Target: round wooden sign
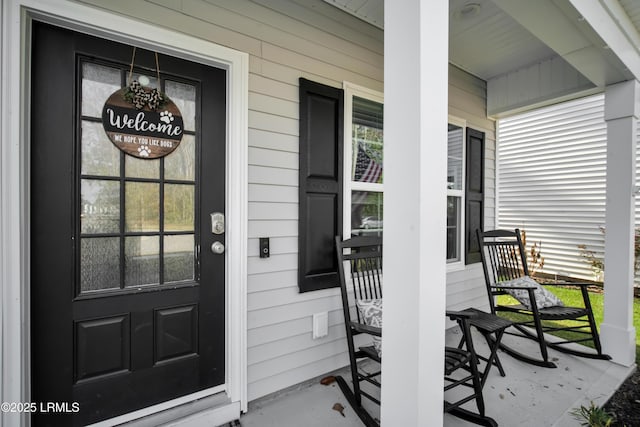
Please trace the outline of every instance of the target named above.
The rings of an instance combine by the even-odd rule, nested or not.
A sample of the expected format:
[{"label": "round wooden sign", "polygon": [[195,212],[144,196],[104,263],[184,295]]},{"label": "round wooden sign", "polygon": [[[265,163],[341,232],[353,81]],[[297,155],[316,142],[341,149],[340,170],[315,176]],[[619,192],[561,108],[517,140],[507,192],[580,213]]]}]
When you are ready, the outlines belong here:
[{"label": "round wooden sign", "polygon": [[160,94],[157,89],[144,88],[135,82],[131,86],[123,88],[113,93],[104,104],[102,115],[103,125],[105,131],[112,143],[127,154],[144,159],[153,159],[165,156],[177,148],[183,137],[183,120],[180,112],[176,105],[164,95]]}]

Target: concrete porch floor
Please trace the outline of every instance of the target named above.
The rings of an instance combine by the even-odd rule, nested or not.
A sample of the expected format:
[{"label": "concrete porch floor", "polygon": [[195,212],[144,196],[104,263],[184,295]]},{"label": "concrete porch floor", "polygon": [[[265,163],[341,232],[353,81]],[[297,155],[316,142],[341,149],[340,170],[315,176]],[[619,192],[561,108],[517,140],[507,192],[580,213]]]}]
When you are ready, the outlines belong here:
[{"label": "concrete porch floor", "polygon": [[[555,369],[536,367],[519,361],[501,352],[499,356],[506,373],[505,378],[499,375],[497,368],[492,368],[484,388],[486,414],[494,419],[501,426],[549,426],[568,427],[581,425],[569,412],[582,405],[587,406],[593,401],[597,405],[603,405],[633,370],[608,361],[579,358],[550,349],[550,356],[557,365]],[[289,389],[274,396],[264,398],[250,404],[248,413],[240,418],[241,427],[298,426],[312,427],[337,426],[358,426],[362,425],[335,382],[328,386],[321,385],[318,379]],[[450,427],[474,425],[445,413],[444,426]],[[474,344],[478,353],[488,355],[488,349],[482,336],[474,333]],[[456,345],[459,339],[459,330],[447,330],[446,341],[448,345]],[[365,404],[375,418],[379,419],[379,407],[368,400]],[[344,416],[332,408],[337,402],[344,407]],[[333,375],[349,376],[349,369],[342,369]],[[518,340],[519,345],[535,345],[527,340]],[[474,401],[463,406],[472,410],[476,410]]]}]

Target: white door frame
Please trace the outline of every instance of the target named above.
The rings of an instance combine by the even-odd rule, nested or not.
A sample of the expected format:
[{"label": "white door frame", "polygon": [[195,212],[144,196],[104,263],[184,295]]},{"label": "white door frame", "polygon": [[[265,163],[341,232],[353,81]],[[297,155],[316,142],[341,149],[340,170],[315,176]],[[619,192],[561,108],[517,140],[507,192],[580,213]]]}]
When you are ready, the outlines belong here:
[{"label": "white door frame", "polygon": [[[0,402],[28,402],[30,398],[30,258],[30,225],[29,192],[30,144],[29,125],[30,25],[33,18],[80,32],[130,44],[189,60],[226,69],[228,73],[227,96],[226,223],[227,227],[226,276],[226,392],[231,402],[242,411],[247,410],[247,349],[246,332],[247,240],[248,62],[248,54],[224,47],[178,32],[67,0],[0,0],[2,7],[0,113],[0,300],[0,329],[1,333],[0,358]],[[1,412],[0,426],[29,425],[29,415]],[[169,408],[189,399],[181,398],[149,409],[149,413]],[[204,396],[201,392],[191,396],[194,400]],[[216,388],[203,391],[210,394],[220,390]]]}]

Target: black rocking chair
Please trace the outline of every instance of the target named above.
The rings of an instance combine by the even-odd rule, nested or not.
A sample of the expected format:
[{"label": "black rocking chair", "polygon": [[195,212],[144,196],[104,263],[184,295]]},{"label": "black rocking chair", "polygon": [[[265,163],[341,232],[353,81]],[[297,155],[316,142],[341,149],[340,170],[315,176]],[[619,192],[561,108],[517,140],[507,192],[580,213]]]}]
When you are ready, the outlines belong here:
[{"label": "black rocking chair", "polygon": [[[515,358],[538,366],[556,368],[556,364],[549,360],[548,348],[581,357],[609,360],[610,356],[603,354],[587,290],[588,283],[549,283],[554,286],[571,286],[580,288],[584,307],[567,307],[530,278],[526,258],[519,228],[514,231],[506,230],[497,230],[484,232],[477,230],[478,239],[481,249],[482,261],[491,310],[493,314],[509,312],[518,314],[523,320],[513,320],[513,328],[505,330],[505,335],[513,335],[537,341],[539,347],[540,357],[534,357],[501,343],[500,348]],[[521,304],[497,304],[495,296],[510,294],[519,300]],[[577,338],[567,339],[560,338],[549,340],[544,333],[564,331]],[[580,349],[571,344],[589,342],[593,343],[594,351]],[[555,322],[569,320],[569,325],[558,324]]]},{"label": "black rocking chair", "polygon": [[[363,407],[363,397],[379,405],[380,401],[373,395],[362,388],[365,383],[380,388],[380,375],[381,351],[380,353],[382,300],[382,237],[356,237],[343,241],[338,235],[336,243],[343,307],[350,364],[352,388],[342,376],[336,376],[336,381],[351,406],[366,427],[377,427],[381,424]],[[469,320],[474,314],[459,312],[447,312],[447,316],[458,322],[467,343],[466,350],[446,346],[445,353],[445,392],[460,385],[473,389],[472,393],[465,393],[455,401],[444,403],[444,411],[456,416],[480,425],[498,426],[494,420],[484,415],[484,406],[481,377],[477,367],[478,360],[473,348],[470,332]],[[360,346],[357,350],[354,337],[363,333],[371,335],[374,340],[373,345]],[[474,413],[460,406],[475,399],[479,413]],[[376,363],[367,364],[364,370],[362,365],[367,359]],[[466,375],[457,375],[458,370],[466,371]]]}]

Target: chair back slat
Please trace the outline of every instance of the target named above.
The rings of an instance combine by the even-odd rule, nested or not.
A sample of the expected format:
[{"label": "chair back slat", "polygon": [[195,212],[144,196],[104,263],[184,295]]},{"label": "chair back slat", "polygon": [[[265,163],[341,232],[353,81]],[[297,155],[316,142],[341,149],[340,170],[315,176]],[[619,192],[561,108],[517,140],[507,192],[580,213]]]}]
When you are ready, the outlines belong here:
[{"label": "chair back slat", "polygon": [[[338,255],[343,307],[352,307],[356,300],[364,300],[382,298],[382,237],[356,237],[342,241],[340,237],[336,237],[336,244]],[[363,322],[359,312],[356,308],[355,313],[359,323]],[[351,317],[350,313],[345,312],[345,316]],[[353,300],[349,301],[349,295],[353,296]],[[348,270],[348,276],[344,273]],[[347,270],[344,265],[348,265]]]},{"label": "chair back slat", "polygon": [[488,294],[490,298],[490,303],[493,310],[494,304],[493,296],[503,293],[492,288],[501,282],[515,279],[529,274],[526,257],[521,238],[520,229],[515,229],[514,231],[506,230],[497,230],[485,232],[477,230],[478,239],[481,249],[482,262]]}]

